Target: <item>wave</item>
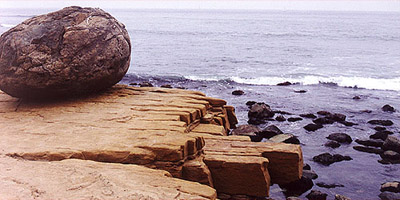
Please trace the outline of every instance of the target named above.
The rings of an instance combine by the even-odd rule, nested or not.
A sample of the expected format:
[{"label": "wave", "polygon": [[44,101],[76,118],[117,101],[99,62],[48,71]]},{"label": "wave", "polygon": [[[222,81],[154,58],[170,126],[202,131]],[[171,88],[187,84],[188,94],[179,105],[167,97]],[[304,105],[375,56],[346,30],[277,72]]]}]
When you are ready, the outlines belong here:
[{"label": "wave", "polygon": [[11,28],[17,25],[9,24],[0,24],[1,27]]}]

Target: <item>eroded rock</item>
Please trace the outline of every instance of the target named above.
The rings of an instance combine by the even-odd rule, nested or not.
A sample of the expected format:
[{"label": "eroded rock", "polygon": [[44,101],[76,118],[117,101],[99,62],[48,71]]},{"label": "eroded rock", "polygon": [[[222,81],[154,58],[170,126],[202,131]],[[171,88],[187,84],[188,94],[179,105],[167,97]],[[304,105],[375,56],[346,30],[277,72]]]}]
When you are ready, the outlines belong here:
[{"label": "eroded rock", "polygon": [[101,9],[73,7],[68,7],[61,10],[47,14],[33,17],[12,28],[0,36],[0,89],[12,96],[22,98],[39,98],[82,95],[106,89],[120,81],[127,71],[129,66],[131,47],[129,35],[123,24]]}]

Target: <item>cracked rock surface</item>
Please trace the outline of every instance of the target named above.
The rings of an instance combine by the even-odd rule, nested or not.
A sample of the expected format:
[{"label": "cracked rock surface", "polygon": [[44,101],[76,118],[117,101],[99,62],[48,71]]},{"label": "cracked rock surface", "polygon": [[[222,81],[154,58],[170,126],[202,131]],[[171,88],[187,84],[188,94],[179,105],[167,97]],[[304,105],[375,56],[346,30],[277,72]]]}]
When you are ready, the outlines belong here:
[{"label": "cracked rock surface", "polygon": [[2,34],[0,38],[0,89],[12,96],[23,98],[40,98],[79,95],[95,92],[110,87],[122,79],[129,67],[131,47],[129,36],[125,26],[109,14],[100,9],[73,7],[68,7],[61,10],[31,18]]}]

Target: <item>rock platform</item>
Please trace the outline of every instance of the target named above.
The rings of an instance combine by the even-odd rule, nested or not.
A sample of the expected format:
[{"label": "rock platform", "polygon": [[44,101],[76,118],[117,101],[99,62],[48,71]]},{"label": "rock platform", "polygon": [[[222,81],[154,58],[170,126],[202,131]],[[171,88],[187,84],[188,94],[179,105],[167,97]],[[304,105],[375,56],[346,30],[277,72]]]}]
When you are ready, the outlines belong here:
[{"label": "rock platform", "polygon": [[232,106],[228,106],[224,100],[208,97],[200,92],[177,89],[159,88],[143,88],[117,85],[103,93],[85,97],[54,101],[37,102],[14,98],[0,91],[0,188],[0,196],[10,199],[55,199],[65,197],[75,198],[115,199],[217,199],[217,194],[238,195],[260,197],[269,196],[269,186],[273,183],[283,184],[300,179],[302,172],[303,160],[300,146],[280,143],[254,143],[246,136],[227,136],[228,132],[235,127],[237,120]]}]

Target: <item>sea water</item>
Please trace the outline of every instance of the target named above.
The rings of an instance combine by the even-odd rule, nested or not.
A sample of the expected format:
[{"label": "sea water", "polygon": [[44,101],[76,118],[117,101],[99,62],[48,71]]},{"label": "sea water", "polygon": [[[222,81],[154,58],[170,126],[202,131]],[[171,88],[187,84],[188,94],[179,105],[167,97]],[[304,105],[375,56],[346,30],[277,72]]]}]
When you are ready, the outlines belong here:
[{"label": "sea water", "polygon": [[[312,122],[307,119],[297,122],[270,122],[259,127],[275,124],[283,131],[298,136],[301,142],[305,160],[319,176],[314,182],[341,184],[345,186],[329,189],[316,186],[312,188],[327,193],[331,200],[335,194],[342,194],[354,199],[378,199],[380,184],[389,181],[400,180],[400,165],[383,165],[377,162],[379,155],[358,152],[353,149],[354,143],[334,149],[324,147],[328,134],[342,132],[349,134],[353,139],[366,139],[375,132],[366,122],[371,119],[391,119],[395,124],[387,129],[393,131],[395,136],[400,137],[400,12],[343,12],[246,10],[155,10],[111,9],[106,10],[126,25],[132,44],[131,64],[128,73],[121,83],[126,84],[146,81],[158,86],[165,84],[201,91],[210,96],[226,99],[228,103],[235,106],[240,124],[246,124],[248,108],[245,104],[249,100],[268,103],[275,110],[282,110],[295,114],[314,113],[323,110],[345,114],[348,120],[359,124],[352,127],[346,127],[340,124],[329,125],[324,128],[312,133],[306,131],[301,127]],[[0,34],[26,19],[35,15],[48,12],[53,10],[18,8],[0,10]],[[352,156],[353,160],[336,163],[326,167],[312,161],[312,157],[327,152]],[[275,199],[283,199],[284,195],[279,187],[275,185],[271,188],[271,196]],[[394,113],[382,112],[381,107],[388,103],[398,110]],[[275,85],[286,80],[297,84],[285,87]],[[237,89],[243,90],[245,94],[241,96],[233,96],[231,92]],[[307,93],[295,93],[303,89]],[[359,96],[360,100],[354,100],[353,96]]]}]

